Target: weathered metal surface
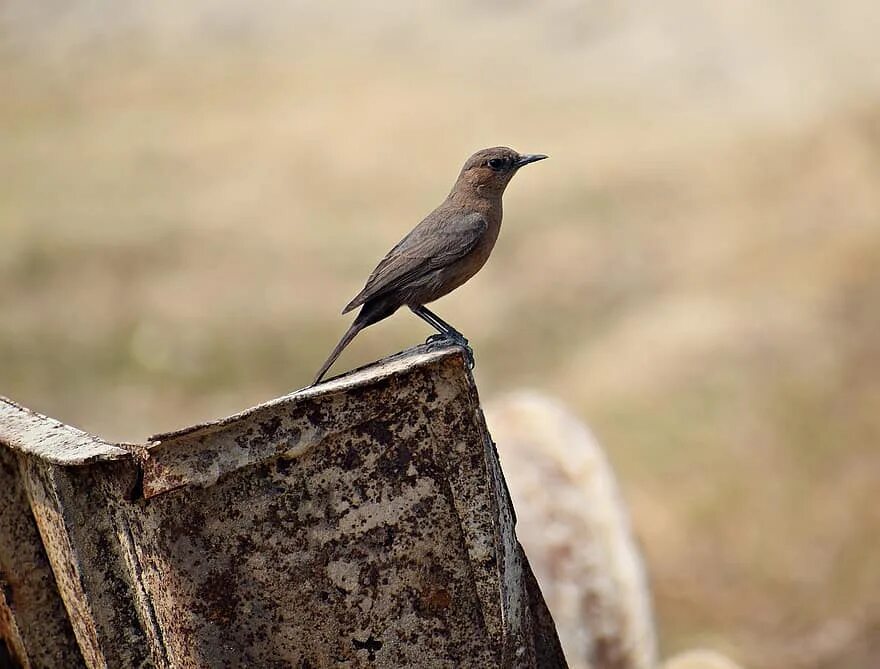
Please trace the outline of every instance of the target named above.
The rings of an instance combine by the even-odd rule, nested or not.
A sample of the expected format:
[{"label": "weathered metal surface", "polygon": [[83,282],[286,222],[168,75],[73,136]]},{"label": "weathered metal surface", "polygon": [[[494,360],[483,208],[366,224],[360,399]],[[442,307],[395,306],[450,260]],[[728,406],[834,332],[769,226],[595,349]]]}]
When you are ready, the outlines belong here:
[{"label": "weathered metal surface", "polygon": [[20,479],[18,457],[12,450],[0,448],[0,655],[4,644],[9,661],[30,669],[54,669],[60,666],[74,668],[84,666],[73,632],[57,589],[52,571],[30,508],[26,493]]},{"label": "weathered metal surface", "polygon": [[170,662],[182,667],[248,664],[255,666],[415,666],[535,666],[529,615],[511,514],[472,384],[456,349],[416,353],[254,409],[219,423],[155,438],[144,466],[145,501],[132,529],[147,589],[153,599]]},{"label": "weathered metal surface", "polygon": [[29,591],[11,591],[12,605],[7,607],[8,617],[22,640],[29,664],[35,667],[151,667],[151,656],[132,595],[136,582],[126,564],[119,535],[120,519],[132,506],[127,501],[141,476],[128,446],[113,445],[4,399],[0,403],[0,447],[5,465],[1,472],[4,496],[17,489],[18,509],[0,511],[0,565],[20,586],[40,577]]},{"label": "weathered metal surface", "polygon": [[124,529],[122,522],[131,505],[125,500],[138,478],[136,465],[130,461],[105,462],[90,466],[60,467],[29,458],[24,464],[24,474],[33,513],[54,571],[57,585],[87,666],[94,668],[136,667],[151,666],[151,655],[143,629],[142,616],[135,603],[136,575],[131,572],[126,561],[120,536]]},{"label": "weathered metal surface", "polygon": [[38,456],[39,448],[16,444],[31,505],[87,667],[403,667],[565,667],[554,628],[514,533],[514,518],[495,451],[484,424],[473,382],[458,349],[421,347],[312,389],[298,392],[220,421],[154,437],[145,448],[128,448],[111,463],[95,457],[96,445],[86,443],[87,459],[65,450],[74,466],[64,467]]},{"label": "weathered metal surface", "polygon": [[[342,434],[356,425],[392,411],[398,400],[389,397],[387,406],[354,401],[347,394],[366,384],[375,384],[401,373],[415,365],[429,365],[451,355],[450,349],[435,350],[426,347],[417,355],[396,356],[329,381],[268,402],[223,419],[148,438],[147,455],[143,460],[143,495],[148,498],[183,485],[213,485],[221,475],[276,457],[293,458],[302,455],[333,434]],[[284,410],[288,406],[305,406],[316,399],[320,401],[320,411],[301,411],[296,416]]]},{"label": "weathered metal surface", "polygon": [[109,460],[127,457],[128,453],[123,446],[111,444],[75,428],[21,406],[7,398],[0,396],[0,441],[5,447],[40,459],[48,463],[68,466],[103,460]]}]

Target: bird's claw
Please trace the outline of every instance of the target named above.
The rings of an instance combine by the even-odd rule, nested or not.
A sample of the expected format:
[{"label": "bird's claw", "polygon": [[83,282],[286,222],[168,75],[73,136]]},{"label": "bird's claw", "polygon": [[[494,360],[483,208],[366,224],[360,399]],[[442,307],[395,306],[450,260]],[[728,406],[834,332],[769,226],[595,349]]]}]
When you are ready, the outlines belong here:
[{"label": "bird's claw", "polygon": [[475,365],[475,361],[473,349],[471,348],[467,339],[460,335],[439,333],[429,336],[426,340],[426,344],[430,345],[446,343],[451,343],[460,346],[464,351],[466,361],[469,369],[474,369]]},{"label": "bird's claw", "polygon": [[425,342],[427,344],[450,343],[450,342],[465,348],[469,348],[469,341],[462,335],[458,333],[437,333],[428,337]]}]

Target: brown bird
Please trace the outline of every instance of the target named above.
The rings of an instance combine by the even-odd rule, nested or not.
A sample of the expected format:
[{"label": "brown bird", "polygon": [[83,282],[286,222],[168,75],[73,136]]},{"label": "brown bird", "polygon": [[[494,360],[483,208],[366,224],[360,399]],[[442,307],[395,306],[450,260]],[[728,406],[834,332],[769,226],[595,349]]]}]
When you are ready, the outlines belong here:
[{"label": "brown bird", "polygon": [[547,158],[541,154],[520,154],[508,147],[494,147],[479,151],[467,159],[447,199],[425,218],[386,255],[370,275],[363,290],[342,310],[343,314],[361,306],[360,311],[354,321],[318,372],[312,385],[319,382],[344,349],[361,330],[391,315],[401,307],[406,306],[440,333],[439,338],[447,338],[466,348],[472,362],[472,354],[463,335],[424,306],[456,289],[474,275],[486,262],[496,242],[502,221],[502,195],[508,183],[520,167]]}]

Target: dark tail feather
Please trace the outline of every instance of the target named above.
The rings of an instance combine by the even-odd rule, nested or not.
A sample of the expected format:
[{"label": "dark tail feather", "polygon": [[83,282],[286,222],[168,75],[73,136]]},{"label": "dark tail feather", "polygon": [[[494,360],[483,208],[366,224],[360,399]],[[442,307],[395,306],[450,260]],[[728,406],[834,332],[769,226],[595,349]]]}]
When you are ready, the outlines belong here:
[{"label": "dark tail feather", "polygon": [[360,322],[360,318],[357,318],[348,329],[318,372],[312,385],[317,385],[345,348],[354,338],[367,324]]},{"label": "dark tail feather", "polygon": [[399,304],[390,303],[382,299],[366,302],[355,320],[343,336],[330,355],[318,372],[312,385],[317,385],[342,352],[361,330],[391,315],[399,308]]},{"label": "dark tail feather", "polygon": [[340,313],[345,314],[351,311],[357,307],[364,303],[364,301],[362,298],[364,290],[362,291],[350,301]]}]

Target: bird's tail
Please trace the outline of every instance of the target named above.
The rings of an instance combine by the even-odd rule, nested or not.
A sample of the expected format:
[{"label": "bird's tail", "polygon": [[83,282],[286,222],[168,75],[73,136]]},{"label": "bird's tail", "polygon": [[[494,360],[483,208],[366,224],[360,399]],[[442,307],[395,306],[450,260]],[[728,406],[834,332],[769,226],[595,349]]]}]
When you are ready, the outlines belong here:
[{"label": "bird's tail", "polygon": [[358,321],[361,319],[356,319],[347,330],[328,358],[321,367],[316,376],[312,384],[313,386],[318,384],[345,348],[366,325]]},{"label": "bird's tail", "polygon": [[317,385],[342,352],[362,329],[379,321],[395,312],[399,305],[387,300],[379,300],[366,302],[356,318],[319,370],[311,386]]}]

